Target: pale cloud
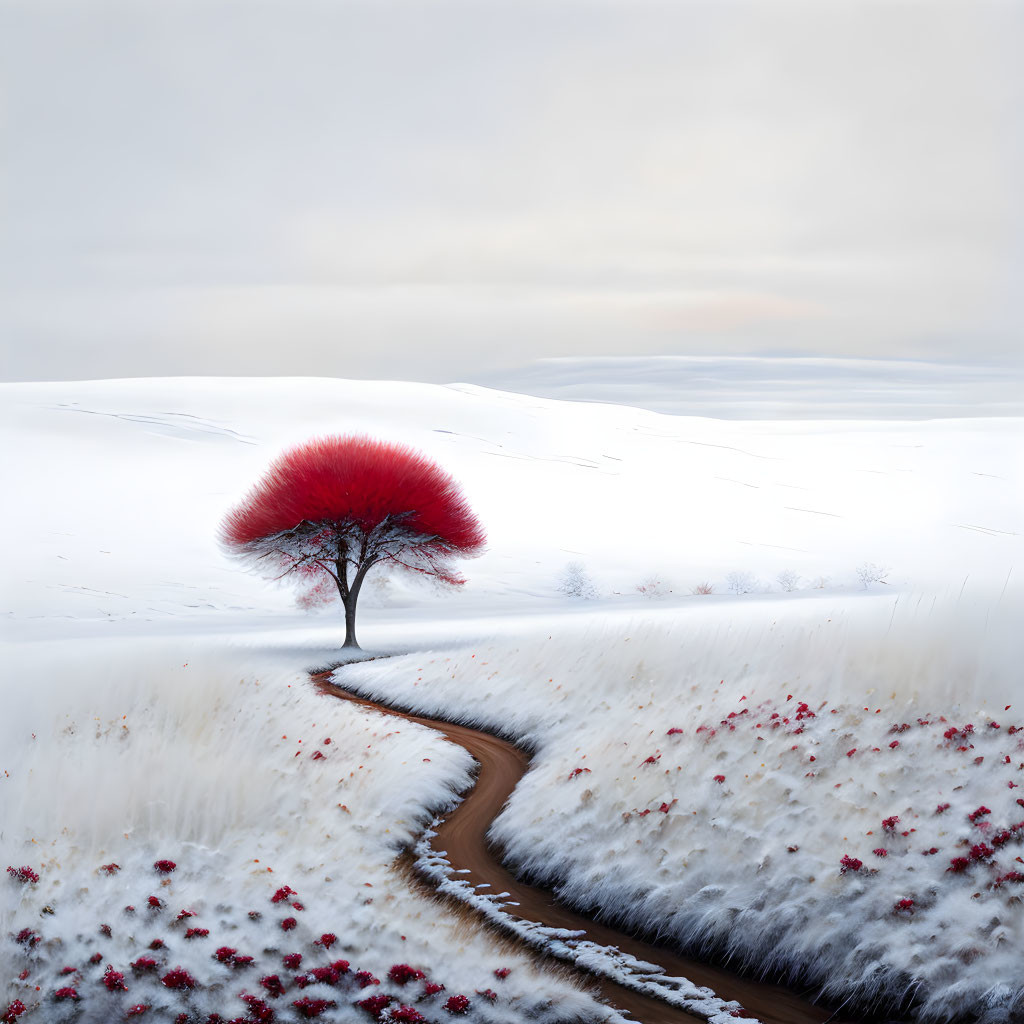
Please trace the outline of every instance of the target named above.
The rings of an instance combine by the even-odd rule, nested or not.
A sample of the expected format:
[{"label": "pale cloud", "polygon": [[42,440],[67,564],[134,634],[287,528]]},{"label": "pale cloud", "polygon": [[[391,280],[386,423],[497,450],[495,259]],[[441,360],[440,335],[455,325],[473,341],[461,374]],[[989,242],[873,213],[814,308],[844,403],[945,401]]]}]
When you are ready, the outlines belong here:
[{"label": "pale cloud", "polygon": [[665,4],[637,2],[348,3],[294,2],[9,2],[0,9],[0,61],[5,69],[0,314],[7,379],[179,373],[315,373],[445,380],[548,355],[788,351],[875,355],[1012,357],[1019,349],[1022,234],[1019,40],[1024,8],[995,0],[955,3],[756,0]]}]

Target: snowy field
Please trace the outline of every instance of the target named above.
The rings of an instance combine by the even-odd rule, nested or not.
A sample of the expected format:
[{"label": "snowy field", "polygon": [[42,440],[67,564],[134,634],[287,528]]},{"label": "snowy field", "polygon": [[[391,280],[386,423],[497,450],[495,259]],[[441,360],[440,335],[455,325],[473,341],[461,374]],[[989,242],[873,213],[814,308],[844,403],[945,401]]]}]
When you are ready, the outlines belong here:
[{"label": "snowy field", "polygon": [[[3,716],[0,720],[0,866],[31,867],[40,881],[5,880],[0,915],[0,945],[0,1010],[17,998],[29,1007],[24,1020],[109,1019],[111,1005],[151,1005],[150,1017],[171,1019],[182,1002],[229,1017],[245,1011],[237,992],[269,996],[258,979],[276,972],[290,987],[274,1004],[285,1021],[296,999],[335,999],[334,1019],[369,1019],[352,1005],[357,970],[383,980],[391,965],[407,962],[447,987],[472,999],[471,1019],[602,1019],[591,999],[443,915],[389,867],[395,852],[466,780],[467,759],[420,728],[394,726],[313,695],[301,670],[325,663],[344,632],[337,608],[308,615],[283,591],[237,572],[215,545],[216,524],[281,448],[318,433],[358,431],[418,446],[456,476],[489,533],[488,553],[464,567],[470,583],[448,596],[401,581],[366,588],[359,612],[363,647],[405,656],[352,669],[346,677],[381,695],[511,731],[539,748],[538,762],[496,826],[511,858],[526,870],[617,915],[758,964],[769,941],[781,967],[807,972],[841,998],[866,985],[897,996],[911,990],[938,1021],[962,1010],[996,1020],[1008,1014],[1024,981],[1017,953],[1024,942],[1017,821],[1023,821],[1020,673],[1021,420],[1014,418],[727,421],[534,398],[477,387],[298,379],[173,379],[0,386],[5,528]],[[587,602],[560,593],[567,563],[579,563],[598,596]],[[342,958],[352,966],[337,984],[294,980]],[[179,965],[200,983],[190,994],[158,983]],[[287,913],[270,898],[286,884],[304,908]],[[255,959],[251,969],[215,958],[221,947]],[[107,964],[124,975],[128,993],[106,990]],[[605,872],[611,858],[631,866],[629,877]],[[129,966],[143,956],[157,959],[157,974]],[[333,931],[339,939],[328,951],[314,939]]]}]

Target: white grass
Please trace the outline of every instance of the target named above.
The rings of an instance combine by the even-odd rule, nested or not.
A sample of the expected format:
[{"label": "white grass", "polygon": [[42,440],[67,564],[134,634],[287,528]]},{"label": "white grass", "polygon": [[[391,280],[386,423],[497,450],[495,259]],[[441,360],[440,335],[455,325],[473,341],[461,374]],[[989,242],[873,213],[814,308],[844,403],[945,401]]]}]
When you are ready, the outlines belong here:
[{"label": "white grass", "polygon": [[[1024,832],[963,874],[947,873],[952,858],[1024,818],[1024,742],[1007,728],[1024,720],[1024,705],[1004,711],[1018,687],[1020,603],[992,596],[976,603],[881,599],[734,603],[728,621],[703,605],[656,621],[571,627],[559,621],[544,633],[342,669],[338,680],[385,699],[488,726],[521,738],[538,750],[535,764],[492,831],[519,869],[584,905],[598,904],[621,920],[761,970],[811,977],[835,999],[920,997],[924,1016],[943,1021],[962,1011],[998,1019],[1019,996],[1022,982],[1018,952],[1024,933],[1020,884],[987,885],[1018,865]],[[864,871],[840,874],[840,859],[847,855],[864,861]],[[946,741],[943,731],[970,723],[975,734]],[[992,812],[971,825],[968,814],[984,804]],[[891,834],[881,823],[895,814],[901,821]],[[895,911],[900,899],[914,899],[913,909]],[[795,716],[803,701],[816,714]]]},{"label": "white grass", "polygon": [[[258,978],[276,972],[287,982],[296,973],[282,968],[282,954],[302,951],[304,969],[343,958],[383,979],[392,963],[409,962],[446,984],[449,994],[492,987],[502,990],[493,1011],[475,997],[473,1020],[506,1020],[533,1007],[543,1020],[602,1014],[590,1000],[473,930],[455,926],[431,901],[414,894],[390,865],[396,853],[469,779],[469,754],[427,729],[381,717],[315,694],[304,674],[285,668],[282,661],[190,643],[97,643],[77,645],[73,657],[53,658],[31,647],[32,663],[10,665],[3,730],[3,829],[0,838],[0,866],[32,866],[42,877],[34,886],[0,878],[0,1012],[15,997],[39,1011],[31,1019],[107,1020],[141,1001],[163,1020],[186,1008],[235,1016],[245,1010],[236,994],[259,991]],[[366,993],[312,985],[281,998],[278,1020],[290,1020],[289,1003],[300,996],[338,999],[344,1019],[365,1019],[351,1004]],[[157,978],[180,964],[202,985],[190,1002],[161,987]],[[257,960],[247,971],[231,971],[210,957],[225,944]],[[127,976],[128,993],[109,995],[99,979],[108,963]],[[161,967],[156,977],[135,976],[128,965],[142,955],[155,956]],[[282,885],[293,887],[303,911],[269,900]],[[77,988],[82,1004],[54,1003],[51,992],[68,984]],[[43,939],[33,948],[10,941],[26,927]],[[340,937],[329,953],[312,942],[327,931]],[[159,858],[176,861],[175,872],[161,877],[152,866]],[[189,926],[209,928],[209,938],[184,940]],[[503,964],[514,969],[505,983],[496,983],[492,971]],[[159,936],[169,949],[151,953],[147,944]],[[282,933],[279,923],[291,915],[296,929]],[[180,923],[174,917],[185,908],[197,916]],[[165,905],[157,911],[146,906],[151,894]],[[100,866],[114,862],[121,870],[108,876]],[[65,965],[81,969],[73,976],[58,974]],[[89,967],[88,958],[98,951],[103,962]]]}]

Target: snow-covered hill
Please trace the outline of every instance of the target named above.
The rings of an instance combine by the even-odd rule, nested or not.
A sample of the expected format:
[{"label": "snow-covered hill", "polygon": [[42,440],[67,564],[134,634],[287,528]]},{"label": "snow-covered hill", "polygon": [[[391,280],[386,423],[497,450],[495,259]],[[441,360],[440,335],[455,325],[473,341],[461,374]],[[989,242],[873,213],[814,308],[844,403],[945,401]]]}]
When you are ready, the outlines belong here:
[{"label": "snow-covered hill", "polygon": [[[557,860],[569,895],[586,885],[615,911],[627,886],[644,922],[756,955],[751,929],[771,917],[784,963],[818,969],[841,992],[851,992],[871,963],[894,985],[916,984],[940,1017],[953,1006],[1007,1005],[1022,980],[1013,957],[1022,926],[1012,883],[990,890],[983,884],[1007,851],[946,874],[962,843],[1012,826],[1015,704],[1022,650],[1019,636],[1022,432],[1020,419],[732,421],[667,416],[623,407],[559,402],[473,387],[307,379],[184,379],[0,385],[0,441],[8,499],[0,508],[6,547],[2,597],[5,666],[0,723],[1,866],[35,866],[39,883],[5,882],[0,932],[39,931],[42,943],[6,943],[0,963],[0,1002],[53,985],[58,968],[100,949],[123,965],[139,956],[141,905],[164,888],[212,929],[247,937],[249,905],[267,896],[249,862],[266,861],[326,917],[351,927],[349,943],[379,973],[407,936],[426,969],[450,962],[450,942],[462,942],[452,983],[482,986],[496,949],[480,936],[456,940],[411,899],[386,865],[410,826],[458,785],[466,767],[414,730],[385,738],[347,707],[330,712],[337,776],[289,746],[321,736],[321,704],[295,685],[301,668],[326,660],[344,632],[336,609],[302,613],[287,592],[237,572],[215,544],[217,522],[282,447],[317,434],[357,431],[417,445],[454,473],[490,534],[487,554],[464,567],[470,583],[448,596],[400,582],[369,588],[359,618],[364,646],[416,654],[360,672],[367,686],[430,706],[502,726],[539,743],[543,757],[498,826],[512,856],[535,873]],[[593,1005],[559,982],[523,971],[500,1011],[531,991],[593,1014]],[[592,576],[600,599],[574,602],[557,589],[570,560]],[[942,852],[922,858],[916,840],[880,824],[897,815]],[[839,951],[829,929],[858,920],[865,943]],[[360,768],[364,736],[380,766],[368,781],[338,783]],[[352,877],[385,890],[368,917]],[[213,969],[191,944],[176,943],[183,967]],[[167,887],[151,871],[158,857],[183,865]],[[801,701],[817,716],[774,728]],[[601,874],[610,857],[630,865],[631,877]],[[840,856],[862,860],[862,870],[839,875]],[[873,855],[868,831],[885,839],[886,857]],[[975,726],[955,747],[943,732]],[[99,865],[121,863],[115,886]],[[742,729],[720,725],[746,708]],[[924,818],[946,801],[952,817]]]},{"label": "snow-covered hill", "polygon": [[[462,593],[439,604],[435,595],[384,588],[376,603],[415,603],[422,613],[464,615],[467,609],[544,612],[555,598],[558,574],[568,561],[582,561],[605,595],[630,594],[650,576],[660,576],[677,599],[707,580],[722,594],[734,572],[763,590],[785,569],[801,576],[800,586],[859,586],[857,568],[867,562],[890,569],[886,585],[957,591],[1004,581],[1020,549],[1022,428],[1018,419],[965,419],[909,422],[835,421],[734,422],[666,416],[623,407],[559,402],[471,387],[307,379],[185,379],[0,385],[0,428],[10,500],[0,510],[9,545],[3,614],[8,635],[22,638],[115,629],[231,631],[296,624],[291,596],[240,574],[216,549],[218,520],[282,447],[318,433],[358,431],[414,444],[438,460],[460,480],[489,533],[489,552],[467,567],[470,583]],[[374,621],[395,619],[366,609],[361,633],[372,643]]]}]

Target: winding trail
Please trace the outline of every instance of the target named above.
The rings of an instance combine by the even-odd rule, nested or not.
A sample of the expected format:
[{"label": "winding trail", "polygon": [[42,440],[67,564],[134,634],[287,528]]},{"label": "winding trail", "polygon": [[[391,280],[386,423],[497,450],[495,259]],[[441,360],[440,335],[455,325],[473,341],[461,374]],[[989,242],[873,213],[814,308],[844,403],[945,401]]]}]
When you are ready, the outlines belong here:
[{"label": "winding trail", "polygon": [[[695,984],[708,987],[724,999],[734,1000],[766,1024],[853,1024],[854,1018],[842,1017],[784,987],[752,980],[651,944],[582,915],[559,903],[552,891],[520,881],[500,861],[487,842],[487,829],[529,767],[530,756],[512,743],[482,731],[413,713],[363,698],[330,682],[330,670],[311,675],[320,692],[378,712],[419,723],[442,733],[449,740],[467,749],[480,766],[474,786],[464,795],[460,804],[434,827],[436,834],[429,842],[434,852],[444,851],[453,868],[466,870],[461,876],[475,886],[487,883],[491,892],[505,892],[519,904],[514,915],[546,926],[585,932],[585,939],[604,946],[613,946],[643,961],[659,964],[669,975],[686,977]],[[599,990],[607,1003],[646,1024],[691,1024],[705,1019],[558,960],[559,967]]]}]

